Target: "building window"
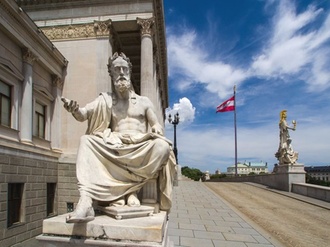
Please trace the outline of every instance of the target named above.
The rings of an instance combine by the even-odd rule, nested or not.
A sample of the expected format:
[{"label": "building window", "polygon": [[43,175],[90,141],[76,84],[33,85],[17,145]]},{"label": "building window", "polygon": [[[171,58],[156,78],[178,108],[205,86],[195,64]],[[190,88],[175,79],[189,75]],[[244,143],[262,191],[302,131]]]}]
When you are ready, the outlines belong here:
[{"label": "building window", "polygon": [[0,113],[1,117],[0,120],[0,124],[9,127],[11,127],[11,86],[7,85],[7,84],[1,81],[0,82]]},{"label": "building window", "polygon": [[56,183],[47,183],[47,216],[50,216],[55,214],[55,197],[56,187]]},{"label": "building window", "polygon": [[35,105],[35,117],[34,132],[34,136],[36,136],[40,138],[45,139],[45,134],[46,116],[46,106],[41,104],[38,102],[36,102]]},{"label": "building window", "polygon": [[7,219],[7,226],[9,227],[15,224],[22,222],[22,204],[23,192],[24,184],[22,183],[9,183],[8,186],[8,190]]}]

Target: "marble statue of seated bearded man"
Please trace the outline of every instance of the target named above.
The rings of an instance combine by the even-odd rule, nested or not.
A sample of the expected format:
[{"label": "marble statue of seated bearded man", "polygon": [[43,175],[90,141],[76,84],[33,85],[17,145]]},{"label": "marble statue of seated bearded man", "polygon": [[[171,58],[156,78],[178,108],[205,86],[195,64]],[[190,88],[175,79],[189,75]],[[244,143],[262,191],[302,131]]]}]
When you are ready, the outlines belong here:
[{"label": "marble statue of seated bearded man", "polygon": [[94,219],[95,214],[92,204],[94,200],[104,202],[111,206],[139,206],[140,202],[136,193],[151,179],[159,177],[159,198],[160,209],[167,211],[171,206],[172,183],[175,172],[175,159],[170,142],[163,135],[163,128],[159,123],[150,100],[146,97],[140,96],[135,93],[130,78],[132,66],[129,60],[123,53],[119,54],[115,53],[109,60],[108,68],[112,79],[112,93],[102,93],[92,102],[81,108],[75,101],[62,98],[64,108],[72,114],[77,121],[88,121],[88,127],[85,135],[81,137],[77,155],[76,168],[80,198],[75,210],[67,218],[67,222],[86,222]]}]

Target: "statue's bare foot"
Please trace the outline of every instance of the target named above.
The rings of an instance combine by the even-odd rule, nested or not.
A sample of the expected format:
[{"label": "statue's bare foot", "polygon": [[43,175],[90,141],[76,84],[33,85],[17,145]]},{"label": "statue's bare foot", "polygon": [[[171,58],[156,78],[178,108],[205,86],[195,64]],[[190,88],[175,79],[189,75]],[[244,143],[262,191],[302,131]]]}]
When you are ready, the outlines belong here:
[{"label": "statue's bare foot", "polygon": [[122,197],[110,203],[109,206],[116,206],[114,207],[124,206],[125,204],[125,199]]},{"label": "statue's bare foot", "polygon": [[127,199],[127,205],[131,207],[138,207],[140,206],[140,202],[137,197],[137,194],[135,193],[133,193],[129,195]]},{"label": "statue's bare foot", "polygon": [[95,216],[95,214],[94,210],[92,206],[92,199],[86,196],[82,196],[80,199],[74,212],[73,212],[67,216],[66,221],[68,223],[81,223],[88,222],[94,220]]}]

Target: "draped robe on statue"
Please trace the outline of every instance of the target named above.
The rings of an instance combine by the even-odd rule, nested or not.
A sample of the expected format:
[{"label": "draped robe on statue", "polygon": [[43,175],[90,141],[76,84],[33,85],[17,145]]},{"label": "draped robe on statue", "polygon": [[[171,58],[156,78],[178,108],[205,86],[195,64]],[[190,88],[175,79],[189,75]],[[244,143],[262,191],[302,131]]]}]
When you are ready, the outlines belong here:
[{"label": "draped robe on statue", "polygon": [[85,106],[86,113],[84,117],[75,117],[80,121],[88,120],[88,127],[85,135],[81,136],[77,157],[77,175],[79,191],[81,195],[85,194],[98,201],[113,201],[123,196],[139,190],[151,179],[159,177],[160,207],[163,210],[169,210],[171,206],[172,183],[175,175],[175,157],[171,147],[171,142],[164,137],[155,133],[124,134],[111,131],[110,126],[113,102],[111,93],[101,93],[97,99]]}]

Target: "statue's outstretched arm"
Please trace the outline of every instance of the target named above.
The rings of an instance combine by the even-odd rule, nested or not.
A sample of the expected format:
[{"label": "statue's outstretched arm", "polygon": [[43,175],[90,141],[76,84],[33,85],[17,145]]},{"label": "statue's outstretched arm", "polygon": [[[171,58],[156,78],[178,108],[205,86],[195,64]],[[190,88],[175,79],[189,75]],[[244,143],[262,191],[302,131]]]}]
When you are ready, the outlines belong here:
[{"label": "statue's outstretched arm", "polygon": [[294,121],[293,127],[289,126],[289,125],[284,119],[281,123],[282,127],[282,129],[289,129],[295,131],[296,130],[296,126]]},{"label": "statue's outstretched arm", "polygon": [[67,99],[68,98],[62,97],[61,99],[64,103],[64,107],[68,112],[72,113],[72,114],[76,120],[81,121],[81,122],[86,120],[87,118],[87,110],[84,108],[80,108],[78,103],[76,101]]}]

